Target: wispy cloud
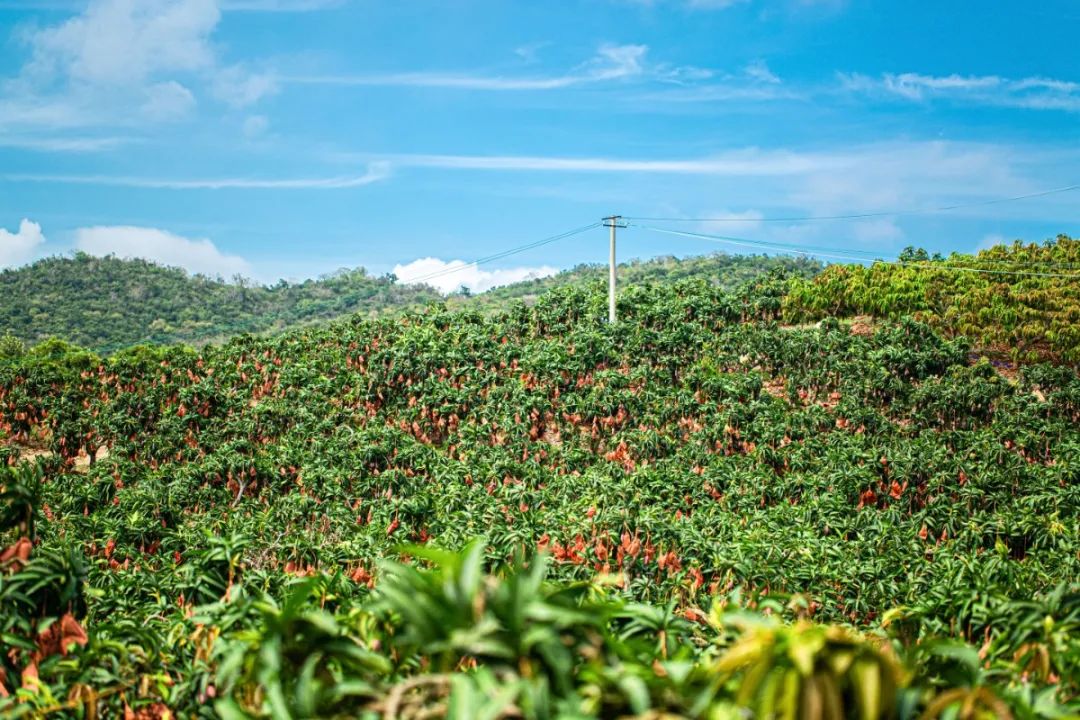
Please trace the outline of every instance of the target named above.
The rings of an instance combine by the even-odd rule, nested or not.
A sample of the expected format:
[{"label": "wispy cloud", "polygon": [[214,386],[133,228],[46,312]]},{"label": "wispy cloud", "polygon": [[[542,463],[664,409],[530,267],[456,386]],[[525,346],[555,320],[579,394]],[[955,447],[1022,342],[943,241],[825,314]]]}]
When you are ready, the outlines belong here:
[{"label": "wispy cloud", "polygon": [[741,4],[750,2],[750,0],[618,0],[627,4],[650,8],[660,5],[680,5],[687,8],[697,10],[714,10],[725,9]]},{"label": "wispy cloud", "polygon": [[562,88],[587,81],[583,78],[569,76],[518,78],[430,72],[403,72],[397,73],[362,75],[322,75],[282,76],[277,79],[282,82],[292,84],[355,86],[413,87],[446,88],[473,90],[546,90]]},{"label": "wispy cloud", "polygon": [[[222,11],[231,12],[303,13],[334,9],[346,6],[351,0],[221,0],[217,4]],[[0,10],[38,11],[51,12],[78,12],[86,8],[87,0],[0,0]]]},{"label": "wispy cloud", "polygon": [[339,8],[348,4],[348,0],[221,0],[221,10],[228,12],[259,12],[282,13],[293,13],[312,12]]},{"label": "wispy cloud", "polygon": [[778,84],[782,81],[768,66],[768,65],[763,59],[757,59],[747,64],[743,69],[744,74],[751,79],[768,84]]},{"label": "wispy cloud", "polygon": [[525,63],[535,63],[539,58],[539,54],[542,49],[552,44],[547,41],[539,41],[524,44],[514,49],[514,53]]},{"label": "wispy cloud", "polygon": [[370,163],[365,174],[357,176],[340,176],[320,178],[214,178],[184,179],[99,175],[19,174],[4,174],[0,179],[10,182],[31,182],[106,186],[149,189],[194,190],[250,189],[257,190],[322,190],[356,188],[378,182],[389,176],[389,166],[385,163]]},{"label": "wispy cloud", "polygon": [[690,8],[699,9],[724,9],[750,1],[748,0],[686,0],[685,4]]},{"label": "wispy cloud", "polygon": [[548,75],[516,76],[466,72],[418,71],[360,74],[331,74],[284,76],[278,78],[283,83],[317,85],[404,87],[417,87],[488,91],[533,91],[554,90],[589,84],[634,79],[649,79],[672,82],[703,79],[711,74],[708,70],[690,67],[676,67],[661,63],[652,64],[647,59],[648,46],[635,44],[605,44],[600,46],[595,55],[568,72]]},{"label": "wispy cloud", "polygon": [[88,153],[108,151],[135,141],[130,138],[120,137],[67,137],[63,136],[49,137],[43,137],[28,135],[18,135],[10,136],[0,135],[0,147],[45,152],[63,152]]},{"label": "wispy cloud", "polygon": [[[635,214],[692,217],[734,216],[744,227],[753,229],[763,213],[786,216],[825,215],[918,209],[1029,193],[1068,183],[1072,179],[1055,170],[1080,162],[1080,149],[939,141],[899,141],[812,149],[778,149],[746,148],[697,157],[576,157],[560,156],[425,154],[370,155],[349,153],[338,159],[350,162],[379,158],[405,173],[409,168],[482,173],[546,173],[561,178],[560,186],[568,184],[573,177],[601,174],[646,188],[655,186],[654,176],[669,175],[708,178],[708,182],[692,183],[704,189],[688,191],[685,202],[702,203],[693,209],[665,205],[638,207]],[[1018,203],[975,208],[951,214],[983,217],[1029,211],[1029,207]],[[880,223],[858,229],[861,238],[891,238],[896,230]],[[1048,219],[1059,218],[1069,199],[1047,199],[1040,204]],[[720,192],[731,211],[718,213],[711,197]],[[598,185],[583,178],[580,186]]]},{"label": "wispy cloud", "polygon": [[635,95],[632,99],[638,102],[652,102],[655,110],[660,112],[681,111],[678,106],[694,103],[743,101],[749,103],[802,99],[806,92],[786,86],[779,75],[772,71],[764,59],[755,59],[735,72],[709,72],[696,76],[689,82],[680,82],[674,77],[669,81],[676,87],[651,88]]},{"label": "wispy cloud", "polygon": [[930,75],[909,72],[897,74],[888,73],[875,77],[855,73],[839,75],[842,87],[849,91],[880,97],[893,97],[915,102],[945,101],[970,104],[1047,110],[1080,111],[1080,82],[1035,76],[1018,79],[1012,79],[995,75]]},{"label": "wispy cloud", "polygon": [[[670,6],[681,6],[687,9],[704,11],[723,10],[742,5],[750,5],[755,0],[617,0],[626,4],[649,8],[665,5]],[[787,4],[793,9],[820,7],[831,10],[838,10],[846,6],[848,0],[790,0]]]},{"label": "wispy cloud", "polygon": [[795,174],[826,168],[840,169],[846,161],[843,156],[825,153],[813,154],[747,149],[706,157],[685,159],[651,158],[640,159],[601,157],[456,155],[414,154],[382,155],[376,157],[395,166],[460,170],[499,171],[615,172],[652,173],[690,175],[731,175],[746,176]]}]

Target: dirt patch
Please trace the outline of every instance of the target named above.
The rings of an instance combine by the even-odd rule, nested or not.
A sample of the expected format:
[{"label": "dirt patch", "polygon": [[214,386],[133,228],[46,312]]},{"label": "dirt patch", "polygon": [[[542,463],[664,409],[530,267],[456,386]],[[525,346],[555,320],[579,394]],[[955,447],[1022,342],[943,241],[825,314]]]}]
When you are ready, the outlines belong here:
[{"label": "dirt patch", "polygon": [[52,452],[43,449],[23,447],[18,445],[12,445],[9,447],[13,447],[19,452],[19,459],[32,462],[39,458],[46,458],[52,456]]},{"label": "dirt patch", "polygon": [[[29,447],[16,444],[12,444],[8,446],[15,448],[18,452],[20,461],[33,462],[40,458],[47,458],[51,457],[55,454],[46,449]],[[74,462],[74,468],[76,472],[87,472],[90,466],[90,456],[84,451],[80,451]],[[107,447],[103,447],[98,449],[96,461],[101,461],[105,459],[109,456],[109,451]]]},{"label": "dirt patch", "polygon": [[[86,471],[90,466],[90,458],[88,454],[84,452],[81,452],[74,462],[76,471]],[[96,457],[96,463],[106,459],[109,455],[109,451],[107,447],[103,447],[98,449]]]},{"label": "dirt patch", "polygon": [[853,317],[849,327],[851,334],[861,336],[869,336],[874,334],[873,318],[871,316],[862,315]]},{"label": "dirt patch", "polygon": [[779,399],[786,399],[786,378],[779,376],[768,379],[764,382],[762,388],[768,394]]},{"label": "dirt patch", "polygon": [[998,362],[994,363],[996,372],[1011,383],[1018,383],[1019,373],[1019,366],[1013,363]]}]

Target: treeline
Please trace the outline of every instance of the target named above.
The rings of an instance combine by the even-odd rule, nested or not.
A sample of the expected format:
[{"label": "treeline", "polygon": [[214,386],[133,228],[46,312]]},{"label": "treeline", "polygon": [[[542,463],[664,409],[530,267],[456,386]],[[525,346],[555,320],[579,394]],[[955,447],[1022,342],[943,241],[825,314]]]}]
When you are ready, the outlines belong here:
[{"label": "treeline", "polygon": [[52,336],[106,353],[138,343],[202,343],[239,334],[271,331],[354,313],[374,315],[390,307],[403,308],[420,306],[438,299],[440,294],[430,287],[401,285],[392,277],[373,277],[361,268],[298,283],[281,282],[269,287],[242,280],[228,282],[145,261],[91,256],[80,252],[71,257],[50,257],[25,267],[0,273],[0,334],[7,333],[30,346]]},{"label": "treeline", "polygon": [[[786,276],[807,279],[814,277],[823,267],[819,261],[807,258],[771,257],[763,255],[732,255],[724,253],[715,253],[709,255],[681,258],[669,255],[646,260],[633,259],[619,266],[618,281],[622,286],[651,282],[675,283],[681,280],[702,279],[722,289],[732,290],[769,272],[780,272]],[[552,276],[519,282],[493,289],[481,295],[471,297],[470,301],[479,306],[507,309],[514,299],[532,303],[542,294],[555,288],[607,279],[608,266],[604,264],[580,264],[571,269]]]},{"label": "treeline", "polygon": [[[136,344],[169,344],[178,342],[199,345],[240,334],[272,332],[355,314],[373,317],[386,312],[407,310],[446,300],[452,305],[475,303],[486,309],[504,308],[517,298],[529,301],[551,288],[583,282],[606,273],[606,267],[583,265],[542,280],[522,282],[470,297],[466,291],[446,298],[431,286],[402,284],[392,275],[374,277],[362,268],[342,271],[313,280],[264,286],[238,278],[231,281],[198,275],[146,261],[78,255],[48,258],[22,268],[0,272],[0,356],[54,337],[106,354]],[[670,257],[643,262],[633,261],[620,267],[620,280],[631,283],[653,280],[669,282],[694,277],[728,288],[777,268],[808,278],[821,268],[813,261],[719,254],[682,260]]]},{"label": "treeline", "polygon": [[889,318],[916,316],[949,334],[969,336],[985,350],[994,351],[1018,361],[1053,359],[1073,365],[1080,364],[1080,240],[1061,235],[1045,243],[998,245],[974,255],[955,253],[946,258],[928,256],[925,251],[907,250],[897,262],[863,265],[832,265],[813,279],[793,283],[785,302],[785,315],[790,322],[804,322],[830,316],[870,315]]}]

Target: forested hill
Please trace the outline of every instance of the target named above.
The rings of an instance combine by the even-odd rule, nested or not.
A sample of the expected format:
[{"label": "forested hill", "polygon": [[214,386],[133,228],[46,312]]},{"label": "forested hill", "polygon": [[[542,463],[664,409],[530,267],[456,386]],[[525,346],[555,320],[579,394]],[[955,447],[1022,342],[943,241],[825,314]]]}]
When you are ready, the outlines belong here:
[{"label": "forested hill", "polygon": [[141,260],[93,257],[82,253],[69,257],[51,257],[25,267],[0,273],[0,334],[8,332],[31,344],[52,336],[95,350],[110,351],[138,343],[199,342],[247,332],[263,332],[356,312],[373,313],[391,307],[422,305],[440,297],[432,288],[398,285],[392,279],[369,276],[363,269],[342,272],[313,281],[264,287],[250,282],[226,282]]},{"label": "forested hill", "polygon": [[[227,282],[140,260],[81,255],[47,258],[22,268],[0,272],[0,336],[9,334],[30,345],[54,336],[93,350],[108,352],[139,343],[202,343],[239,334],[274,331],[356,313],[375,315],[391,310],[409,309],[445,299],[432,287],[402,284],[391,276],[374,277],[362,269],[346,270],[314,280],[263,287],[250,282]],[[785,268],[804,278],[814,275],[821,267],[814,262],[755,256],[714,255],[680,260],[671,257],[623,265],[619,276],[630,282],[649,279],[663,281],[700,276],[726,288],[776,268]],[[475,302],[485,307],[502,306],[518,298],[529,299],[550,288],[584,281],[602,274],[600,266],[580,266],[547,279],[508,286],[480,296],[450,298],[452,304]]]},{"label": "forested hill", "polygon": [[[702,278],[723,289],[732,290],[773,270],[781,270],[795,278],[810,279],[823,270],[820,262],[803,257],[770,257],[755,255],[730,255],[722,253],[683,258],[664,256],[646,260],[633,259],[619,266],[618,281],[621,287],[646,282],[673,283],[682,280]],[[594,281],[606,281],[608,270],[607,264],[582,264],[552,276],[519,282],[499,287],[469,299],[473,303],[482,307],[502,308],[516,299],[531,303],[544,293],[554,288]]]}]

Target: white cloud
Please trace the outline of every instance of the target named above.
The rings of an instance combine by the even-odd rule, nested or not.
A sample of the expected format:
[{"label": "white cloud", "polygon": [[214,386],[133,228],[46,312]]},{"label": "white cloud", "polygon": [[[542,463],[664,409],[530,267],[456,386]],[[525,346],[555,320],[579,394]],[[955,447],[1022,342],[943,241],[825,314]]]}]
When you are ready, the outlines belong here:
[{"label": "white cloud", "polygon": [[781,150],[769,151],[750,148],[701,158],[677,159],[666,158],[642,159],[593,157],[526,156],[424,155],[419,154],[379,156],[379,158],[404,167],[419,167],[468,170],[511,171],[613,172],[657,173],[666,174],[759,176],[799,174],[826,169],[839,170],[853,162],[855,157],[846,153],[798,153]]},{"label": "white cloud", "polygon": [[743,71],[745,75],[754,80],[768,84],[777,84],[781,82],[780,78],[774,73],[770,69],[764,60],[759,59],[749,63],[744,67]]},{"label": "white cloud", "polygon": [[[649,8],[665,4],[672,5],[680,5],[692,10],[724,10],[738,5],[749,4],[753,0],[620,0],[625,3]],[[847,0],[790,0],[789,4],[795,7],[813,7],[820,6],[832,10],[838,10],[846,5]]]},{"label": "white cloud", "polygon": [[241,65],[234,65],[217,71],[212,87],[215,97],[233,107],[240,108],[249,106],[268,96],[277,93],[278,85],[276,78],[270,73],[253,72]]},{"label": "white cloud", "polygon": [[310,12],[337,8],[345,5],[348,0],[221,0],[221,10],[229,12],[252,12],[291,13]]},{"label": "white cloud", "polygon": [[[67,127],[130,126],[147,123],[176,121],[189,115],[203,92],[233,107],[246,107],[277,90],[271,74],[253,71],[241,64],[225,65],[212,38],[221,17],[221,0],[91,0],[76,14],[51,25],[23,28],[17,35],[30,52],[17,77],[0,83],[0,126],[33,128],[37,131]],[[264,9],[301,9],[301,3],[266,3]]]},{"label": "white cloud", "polygon": [[[219,6],[222,12],[257,12],[280,13],[299,13],[333,9],[345,6],[350,0],[221,0]],[[85,0],[0,0],[0,8],[20,10],[54,10],[76,12],[85,8],[86,4]]]},{"label": "white cloud", "polygon": [[47,152],[77,152],[86,153],[107,151],[132,142],[131,138],[115,137],[87,137],[71,136],[43,137],[34,135],[21,134],[17,135],[0,135],[0,147]]},{"label": "white cloud", "polygon": [[632,99],[637,102],[649,102],[659,111],[682,112],[682,105],[695,103],[743,101],[752,102],[767,102],[781,100],[801,100],[807,97],[805,93],[794,91],[779,83],[747,82],[724,77],[723,82],[705,83],[665,90],[643,93]]},{"label": "white cloud", "polygon": [[669,3],[665,3],[665,0],[621,0],[626,3],[650,8],[656,6],[663,4],[679,4],[690,9],[710,10],[721,9],[725,9],[737,5],[750,2],[750,0],[674,0]]},{"label": "white cloud", "polygon": [[[373,74],[287,76],[279,78],[282,82],[298,84],[360,86],[420,87],[491,91],[535,91],[560,89],[585,84],[619,80],[643,76],[653,72],[646,62],[648,47],[644,45],[619,45],[605,44],[600,46],[595,55],[568,73],[544,76],[524,77],[510,77],[497,75],[435,72],[408,72]],[[661,76],[671,71],[661,67],[656,72]]]},{"label": "white cloud", "polygon": [[7,174],[0,177],[7,181],[126,187],[153,189],[192,190],[199,189],[217,190],[226,189],[265,189],[269,190],[298,189],[342,189],[360,187],[381,181],[389,176],[389,166],[385,163],[374,162],[369,164],[366,173],[357,176],[310,177],[306,178],[197,178],[193,179],[132,177],[126,176],[84,175]]},{"label": "white cloud", "polygon": [[[989,144],[936,141],[887,143],[851,149],[853,161],[843,173],[816,170],[797,179],[788,196],[794,205],[812,209],[814,213],[827,215],[916,209],[1002,197],[1045,189],[1023,179],[1024,165],[1041,162],[1035,153],[1026,154],[1024,149]],[[990,211],[984,207],[973,210],[982,216]]]},{"label": "white cloud", "polygon": [[900,74],[886,74],[882,79],[884,90],[913,99],[921,99],[925,93],[957,91],[992,88],[1001,84],[1001,78],[994,76],[962,76],[955,74],[944,76],[928,76],[915,73],[904,73]]},{"label": "white cloud", "polygon": [[187,87],[175,81],[168,81],[148,86],[145,91],[145,100],[140,109],[148,119],[165,122],[178,120],[190,114],[196,105],[195,97]]},{"label": "white cloud", "polygon": [[[399,264],[394,267],[393,272],[401,282],[407,284],[419,282],[430,285],[445,293],[451,293],[464,286],[474,293],[488,290],[494,287],[530,279],[550,276],[557,273],[558,269],[550,266],[520,267],[487,271],[460,260],[444,261],[437,258],[425,257],[403,265]],[[428,277],[436,273],[440,274],[435,277]]]},{"label": "white cloud", "polygon": [[189,72],[210,68],[214,63],[214,55],[208,38],[221,16],[215,0],[92,0],[83,13],[54,26],[28,32],[25,38],[32,48],[32,59],[26,69],[32,77],[53,77],[101,85],[136,85],[162,73]]},{"label": "white cloud", "polygon": [[[698,157],[590,157],[489,155],[455,155],[339,153],[332,156],[340,162],[384,161],[402,173],[412,168],[461,172],[550,174],[567,184],[582,176],[573,196],[591,193],[588,175],[600,174],[618,179],[618,183],[652,183],[653,189],[643,191],[635,208],[622,207],[625,214],[695,217],[711,217],[718,198],[729,208],[754,208],[772,216],[793,217],[890,212],[969,203],[1035,193],[1074,182],[1063,170],[1080,162],[1080,150],[1066,145],[1046,146],[944,141],[900,141],[813,149],[747,148]],[[647,199],[656,194],[655,176],[693,176],[709,180],[700,190],[681,193],[698,196],[697,200],[681,199],[693,208],[659,207]],[[950,216],[1004,217],[1031,212],[1032,202],[988,205],[950,211]],[[1069,196],[1061,195],[1037,201],[1044,213],[1055,207],[1053,220],[1068,219]],[[885,227],[863,228],[864,235],[890,233]],[[601,194],[605,201],[627,202],[621,194]],[[738,219],[749,223],[753,216]]]},{"label": "white cloud", "polygon": [[[1014,202],[974,205],[1074,184],[1067,170],[1080,162],[1080,149],[1062,144],[1054,147],[984,143],[903,141],[836,148],[824,151],[760,152],[761,164],[771,173],[717,175],[672,192],[654,192],[668,183],[665,178],[619,176],[619,190],[602,198],[602,207],[614,207],[629,216],[669,218],[733,218],[731,223],[655,222],[643,219],[637,223],[765,241],[869,251],[890,255],[912,237],[921,237],[929,219],[938,218],[954,227],[1007,228],[1033,219],[1067,228],[1075,216],[1075,194],[1064,193]],[[878,213],[883,216],[832,220],[801,220],[797,218]],[[925,212],[943,206],[970,205],[939,213]],[[916,211],[915,217],[896,217],[890,213]],[[625,199],[636,197],[625,187],[640,187],[636,201]],[[680,240],[689,250],[696,240]],[[576,190],[569,179],[559,184]],[[754,251],[746,246],[736,246],[742,252]],[[582,178],[580,186],[596,185]]]},{"label": "white cloud", "polygon": [[33,258],[37,250],[44,244],[46,239],[42,232],[40,225],[27,219],[23,219],[17,231],[13,233],[4,228],[0,228],[0,267],[6,267],[24,264]]},{"label": "white cloud", "polygon": [[648,50],[648,46],[635,44],[619,45],[605,44],[600,47],[595,57],[583,65],[579,76],[591,81],[610,80],[643,74],[645,57]]},{"label": "white cloud", "polygon": [[899,74],[887,73],[877,78],[855,73],[839,75],[842,87],[849,91],[884,97],[901,98],[910,101],[943,100],[978,105],[1080,112],[1080,82],[1035,76],[1017,80],[993,75],[980,76],[955,74],[936,76],[908,72]]},{"label": "white cloud", "polygon": [[686,5],[691,8],[700,9],[725,9],[742,3],[749,2],[749,0],[687,0]]},{"label": "white cloud", "polygon": [[806,95],[806,91],[798,92],[783,86],[781,78],[771,70],[764,60],[757,59],[748,63],[735,72],[722,72],[692,66],[671,68],[661,65],[651,68],[651,76],[682,87],[671,89],[649,90],[629,99],[636,103],[649,103],[657,111],[682,111],[678,104],[732,101],[747,101],[751,102],[790,99],[801,99]]},{"label": "white cloud", "polygon": [[191,239],[156,228],[129,226],[101,226],[77,229],[75,233],[75,246],[79,250],[95,256],[115,255],[122,258],[142,258],[166,265],[182,267],[191,272],[214,276],[230,277],[236,274],[248,276],[251,272],[251,267],[247,261],[239,256],[224,254],[208,239]]},{"label": "white cloud", "polygon": [[539,58],[539,51],[551,44],[545,41],[528,43],[520,46],[514,49],[514,53],[523,61],[527,63],[535,63]]}]

